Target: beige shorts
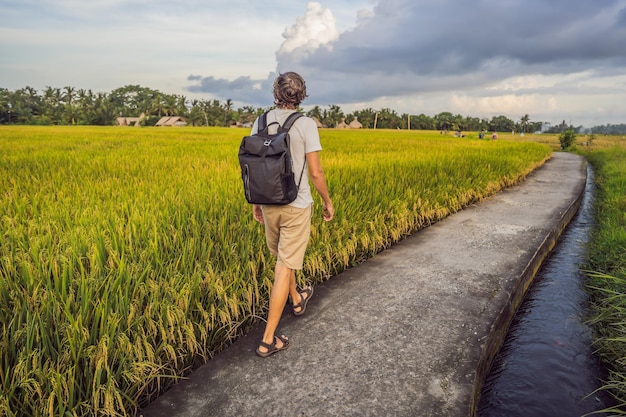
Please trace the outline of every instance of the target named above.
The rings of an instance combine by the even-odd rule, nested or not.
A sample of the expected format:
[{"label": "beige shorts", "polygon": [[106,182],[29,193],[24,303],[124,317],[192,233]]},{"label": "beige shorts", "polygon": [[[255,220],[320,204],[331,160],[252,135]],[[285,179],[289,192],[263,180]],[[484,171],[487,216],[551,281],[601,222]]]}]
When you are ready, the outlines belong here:
[{"label": "beige shorts", "polygon": [[262,208],[265,226],[266,238],[267,244],[271,253],[277,257],[277,262],[291,269],[297,270],[301,270],[303,266],[304,257],[311,231],[312,206],[305,208],[298,208],[287,205],[263,205]]}]

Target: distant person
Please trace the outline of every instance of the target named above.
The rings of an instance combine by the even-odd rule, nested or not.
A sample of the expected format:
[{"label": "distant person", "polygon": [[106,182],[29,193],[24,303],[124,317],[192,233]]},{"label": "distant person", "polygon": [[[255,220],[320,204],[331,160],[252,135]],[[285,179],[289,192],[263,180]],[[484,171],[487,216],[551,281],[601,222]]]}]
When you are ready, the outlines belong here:
[{"label": "distant person", "polygon": [[485,135],[484,131],[482,129],[479,133],[479,139],[483,139]]},{"label": "distant person", "polygon": [[494,140],[498,139],[498,136],[497,132],[494,131],[492,135],[491,134],[491,139]]},{"label": "distant person", "polygon": [[[313,287],[309,286],[298,292],[294,272],[303,268],[303,262],[310,235],[310,231],[313,208],[313,200],[308,179],[310,179],[323,201],[322,211],[324,220],[329,222],[334,216],[334,210],[319,157],[319,153],[322,149],[316,122],[308,117],[301,117],[294,124],[289,133],[291,141],[292,169],[296,176],[296,183],[300,183],[297,198],[288,205],[252,205],[254,219],[265,225],[266,240],[271,253],[277,257],[266,325],[262,340],[256,351],[258,356],[267,357],[288,347],[290,342],[287,337],[275,333],[289,296],[293,305],[293,313],[297,316],[304,314],[308,302],[313,294]],[[296,111],[301,103],[307,95],[305,82],[301,76],[293,72],[286,72],[275,79],[273,89],[275,108],[267,114],[267,124],[277,121],[281,126],[291,113]],[[253,135],[258,129],[258,117],[252,128]],[[301,182],[299,176],[302,171],[303,178]],[[305,163],[309,170],[303,170]]]}]

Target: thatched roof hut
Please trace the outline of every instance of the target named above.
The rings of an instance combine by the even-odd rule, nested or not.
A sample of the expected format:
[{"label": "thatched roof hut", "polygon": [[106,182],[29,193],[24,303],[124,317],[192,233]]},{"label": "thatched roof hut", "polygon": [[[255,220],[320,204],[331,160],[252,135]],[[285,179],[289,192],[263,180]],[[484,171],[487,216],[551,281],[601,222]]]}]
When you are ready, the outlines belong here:
[{"label": "thatched roof hut", "polygon": [[140,127],[141,125],[141,121],[145,118],[145,114],[143,113],[138,117],[118,117],[116,120],[116,125],[121,126],[129,126]]},{"label": "thatched roof hut", "polygon": [[341,129],[349,128],[348,124],[345,123],[345,118],[342,118],[341,122],[336,125],[336,128]]},{"label": "thatched roof hut", "polygon": [[363,125],[359,122],[357,117],[354,118],[354,119],[348,126],[353,129],[359,129],[363,128]]},{"label": "thatched roof hut", "polygon": [[155,126],[184,126],[187,124],[186,122],[182,117],[178,116],[164,116],[159,119]]},{"label": "thatched roof hut", "polygon": [[319,119],[315,117],[311,117],[315,122],[318,128],[322,128],[324,127],[320,120]]}]

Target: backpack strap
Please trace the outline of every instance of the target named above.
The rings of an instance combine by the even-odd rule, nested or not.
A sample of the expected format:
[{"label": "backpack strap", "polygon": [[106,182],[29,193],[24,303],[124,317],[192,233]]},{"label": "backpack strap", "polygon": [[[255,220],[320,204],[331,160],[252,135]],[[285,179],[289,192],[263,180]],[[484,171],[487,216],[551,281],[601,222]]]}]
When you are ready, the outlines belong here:
[{"label": "backpack strap", "polygon": [[[288,116],[284,123],[280,128],[283,131],[289,131],[292,126],[296,120],[303,116],[303,114],[299,112],[294,112]],[[267,115],[269,111],[266,111],[260,116],[258,121],[257,132],[261,132],[270,126],[267,123]],[[277,124],[274,121],[273,124]]]},{"label": "backpack strap", "polygon": [[292,126],[295,122],[296,120],[303,116],[303,114],[299,112],[296,111],[288,116],[281,128],[284,131],[289,131]]},{"label": "backpack strap", "polygon": [[[296,111],[288,116],[281,128],[284,131],[289,131],[291,127],[292,127],[296,120],[303,116],[303,114],[299,112]],[[297,186],[299,190],[300,186],[306,165],[306,153],[305,156],[303,163],[302,170],[300,174],[299,180]]]},{"label": "backpack strap", "polygon": [[267,125],[267,116],[268,112],[266,111],[260,116],[258,121],[257,132],[261,132],[265,130],[268,126]]}]

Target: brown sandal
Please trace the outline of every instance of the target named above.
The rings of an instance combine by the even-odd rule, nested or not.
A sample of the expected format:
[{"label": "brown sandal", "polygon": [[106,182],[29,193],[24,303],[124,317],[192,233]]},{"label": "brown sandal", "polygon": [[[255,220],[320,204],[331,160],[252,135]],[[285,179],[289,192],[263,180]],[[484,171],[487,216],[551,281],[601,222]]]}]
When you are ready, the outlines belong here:
[{"label": "brown sandal", "polygon": [[[257,347],[256,354],[261,357],[264,358],[268,357],[275,353],[285,349],[289,346],[289,340],[283,335],[280,336],[275,336],[273,342],[274,343],[269,344],[262,341],[260,343],[260,347],[264,347],[268,350],[265,352],[261,352]],[[277,342],[277,338],[284,344],[279,348],[276,346]]]},{"label": "brown sandal", "polygon": [[[296,304],[293,305],[293,314],[296,316],[300,316],[304,314],[306,309],[307,304],[313,294],[313,290],[314,291],[312,286],[307,286],[309,287],[304,288],[302,292],[300,292],[301,298],[301,299],[300,303]],[[300,310],[296,312],[295,309],[297,308],[301,309]],[[302,296],[302,294],[306,294],[306,298]]]}]

